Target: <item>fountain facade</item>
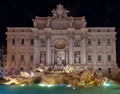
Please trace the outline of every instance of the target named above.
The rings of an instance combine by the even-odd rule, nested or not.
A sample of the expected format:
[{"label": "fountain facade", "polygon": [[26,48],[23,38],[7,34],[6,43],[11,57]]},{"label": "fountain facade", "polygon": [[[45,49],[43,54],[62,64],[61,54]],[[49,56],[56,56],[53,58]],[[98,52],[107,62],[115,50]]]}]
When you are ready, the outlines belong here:
[{"label": "fountain facade", "polygon": [[36,16],[34,20],[33,18],[33,23],[34,27],[8,27],[7,38],[7,62],[5,71],[11,71],[15,72],[13,70],[17,71],[21,70],[25,70],[27,71],[32,70],[40,66],[63,66],[72,65],[78,72],[82,68],[86,69],[87,68],[91,68],[95,70],[103,71],[106,74],[110,74],[117,71],[118,68],[116,62],[116,41],[115,34],[116,36],[115,28],[111,27],[106,27],[108,28],[102,27],[86,27],[87,22],[84,16],[82,17],[76,17],[68,16],[69,11],[64,8],[63,5],[58,4],[56,8],[51,11],[52,12],[52,16],[44,17],[40,17]]}]

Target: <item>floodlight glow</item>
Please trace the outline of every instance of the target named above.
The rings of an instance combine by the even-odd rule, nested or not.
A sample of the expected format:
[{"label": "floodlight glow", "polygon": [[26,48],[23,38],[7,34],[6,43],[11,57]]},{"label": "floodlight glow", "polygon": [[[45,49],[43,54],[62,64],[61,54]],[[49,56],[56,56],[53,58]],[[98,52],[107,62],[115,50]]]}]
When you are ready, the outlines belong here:
[{"label": "floodlight glow", "polygon": [[106,82],[104,82],[103,85],[106,86],[110,86],[110,84]]},{"label": "floodlight glow", "polygon": [[42,86],[43,87],[47,85],[43,84],[38,84],[38,86]]},{"label": "floodlight glow", "polygon": [[25,84],[21,84],[21,87],[25,86]]},{"label": "floodlight glow", "polygon": [[38,86],[47,87],[51,87],[55,85],[50,84],[38,84]]},{"label": "floodlight glow", "polygon": [[48,87],[52,87],[54,85],[51,84],[49,85],[46,86]]},{"label": "floodlight glow", "polygon": [[8,84],[11,84],[7,82],[3,84],[10,85]]},{"label": "floodlight glow", "polygon": [[75,89],[75,87],[72,88]]},{"label": "floodlight glow", "polygon": [[71,85],[67,85],[67,87],[71,87]]}]

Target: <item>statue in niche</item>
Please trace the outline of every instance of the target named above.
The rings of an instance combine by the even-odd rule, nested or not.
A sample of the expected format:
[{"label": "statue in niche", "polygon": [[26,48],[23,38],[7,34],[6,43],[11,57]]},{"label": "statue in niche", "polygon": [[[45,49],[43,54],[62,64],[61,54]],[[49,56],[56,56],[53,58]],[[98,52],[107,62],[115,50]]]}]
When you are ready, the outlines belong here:
[{"label": "statue in niche", "polygon": [[46,56],[44,52],[42,52],[41,55],[40,59],[40,63],[43,65],[46,65]]},{"label": "statue in niche", "polygon": [[57,56],[56,61],[57,59],[57,65],[62,65],[63,61],[61,57]]},{"label": "statue in niche", "polygon": [[45,41],[42,39],[40,39],[40,47],[44,47],[45,45]]},{"label": "statue in niche", "polygon": [[65,52],[63,51],[57,51],[56,56],[56,61],[57,65],[61,65],[66,62],[64,61],[65,59]]},{"label": "statue in niche", "polygon": [[75,63],[80,63],[80,52],[78,51],[76,52],[75,53]]},{"label": "statue in niche", "polygon": [[79,55],[76,55],[75,60],[76,63],[79,63],[80,62],[80,58]]}]

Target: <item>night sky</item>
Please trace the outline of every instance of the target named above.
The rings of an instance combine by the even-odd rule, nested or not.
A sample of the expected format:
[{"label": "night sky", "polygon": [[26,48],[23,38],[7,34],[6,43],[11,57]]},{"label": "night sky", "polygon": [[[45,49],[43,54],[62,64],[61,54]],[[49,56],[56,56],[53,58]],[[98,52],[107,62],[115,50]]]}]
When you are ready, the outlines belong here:
[{"label": "night sky", "polygon": [[[40,16],[42,17],[47,16],[51,16],[51,10],[52,10],[59,4],[63,4],[66,9],[70,11],[69,15],[72,16],[78,17],[81,16],[85,16],[86,18],[87,23],[87,27],[116,27],[117,37],[117,56],[118,58],[120,55],[120,32],[119,34],[120,30],[120,0],[0,0],[0,46],[6,46],[6,44],[5,37],[6,39],[5,32],[7,31],[6,27],[33,27],[32,20],[35,16]],[[120,62],[119,57],[116,61]]]}]

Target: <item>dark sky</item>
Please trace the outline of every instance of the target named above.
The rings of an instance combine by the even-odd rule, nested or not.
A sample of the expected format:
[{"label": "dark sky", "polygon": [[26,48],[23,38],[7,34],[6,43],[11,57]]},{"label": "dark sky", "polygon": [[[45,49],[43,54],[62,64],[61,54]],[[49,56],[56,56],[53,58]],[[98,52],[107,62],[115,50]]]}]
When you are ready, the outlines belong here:
[{"label": "dark sky", "polygon": [[70,11],[69,15],[72,16],[85,16],[87,21],[87,26],[90,27],[115,27],[118,29],[116,30],[118,34],[117,35],[117,56],[120,56],[120,37],[119,39],[120,33],[119,34],[120,30],[120,0],[0,0],[0,46],[6,44],[5,38],[6,38],[5,34],[6,30],[7,32],[6,27],[31,27],[32,25],[32,19],[36,16],[50,16],[51,14],[51,10],[56,7],[57,4],[63,4],[65,8],[69,10]]},{"label": "dark sky", "polygon": [[3,26],[7,27],[10,26],[32,26],[32,21],[30,20],[36,16],[47,16],[51,15],[51,10],[56,7],[57,4],[63,4],[66,9],[70,10],[70,15],[73,16],[86,16],[86,19],[88,23],[87,26],[104,26],[104,27],[108,26],[112,26],[119,27],[120,21],[120,0],[0,0],[0,25]]}]

